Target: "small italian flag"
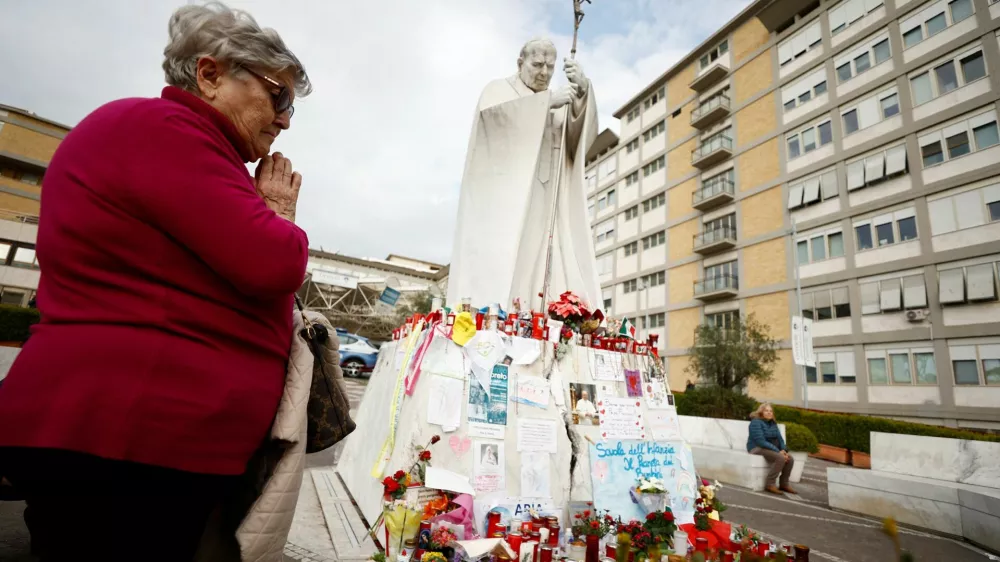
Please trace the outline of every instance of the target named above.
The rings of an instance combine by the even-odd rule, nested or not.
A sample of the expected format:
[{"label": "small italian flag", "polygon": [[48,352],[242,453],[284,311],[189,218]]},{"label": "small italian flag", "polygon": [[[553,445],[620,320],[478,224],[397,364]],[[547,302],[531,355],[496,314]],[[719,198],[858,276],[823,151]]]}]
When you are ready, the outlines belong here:
[{"label": "small italian flag", "polygon": [[634,340],[635,338],[636,331],[635,327],[626,316],[622,321],[619,332],[619,336],[627,337]]}]

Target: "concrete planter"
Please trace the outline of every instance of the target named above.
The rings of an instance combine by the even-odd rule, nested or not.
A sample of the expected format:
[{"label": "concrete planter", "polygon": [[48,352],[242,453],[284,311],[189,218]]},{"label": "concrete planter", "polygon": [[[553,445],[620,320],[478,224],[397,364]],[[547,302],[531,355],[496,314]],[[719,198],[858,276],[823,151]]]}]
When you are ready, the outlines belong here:
[{"label": "concrete planter", "polygon": [[799,483],[801,479],[808,456],[808,453],[804,452],[791,451],[790,454],[794,460],[794,462],[789,480],[793,483]]},{"label": "concrete planter", "polygon": [[847,449],[831,446],[823,444],[819,444],[819,452],[813,455],[818,458],[842,464],[850,464],[850,451]]},{"label": "concrete planter", "polygon": [[853,467],[865,469],[871,469],[871,457],[869,454],[851,450],[851,464]]}]

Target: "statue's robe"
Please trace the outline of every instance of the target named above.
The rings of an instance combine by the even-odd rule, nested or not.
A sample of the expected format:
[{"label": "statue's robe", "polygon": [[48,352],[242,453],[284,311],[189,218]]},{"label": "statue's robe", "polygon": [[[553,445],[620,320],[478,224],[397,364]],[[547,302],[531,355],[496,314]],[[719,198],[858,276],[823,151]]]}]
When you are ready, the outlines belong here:
[{"label": "statue's robe", "polygon": [[[592,233],[587,212],[584,175],[585,155],[598,133],[595,96],[592,83],[585,94],[563,108],[550,110],[550,91],[535,93],[517,76],[491,81],[482,92],[475,114],[462,181],[453,255],[449,272],[447,305],[455,306],[468,297],[475,307],[498,303],[506,310],[516,298],[523,306],[542,311],[540,295],[544,282],[547,247],[556,177],[559,182],[550,284],[546,301],[556,300],[563,291],[573,291],[595,309],[602,304]],[[564,138],[559,138],[567,113],[569,118]],[[560,147],[565,145],[560,161]]]}]

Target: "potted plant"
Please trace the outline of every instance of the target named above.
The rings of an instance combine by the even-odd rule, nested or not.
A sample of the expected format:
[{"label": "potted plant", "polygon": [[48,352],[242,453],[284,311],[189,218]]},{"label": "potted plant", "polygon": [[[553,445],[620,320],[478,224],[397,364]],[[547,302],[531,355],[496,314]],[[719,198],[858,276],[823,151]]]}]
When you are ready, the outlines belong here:
[{"label": "potted plant", "polygon": [[802,425],[795,423],[785,423],[787,440],[786,441],[787,447],[794,461],[793,468],[790,477],[790,481],[794,483],[800,482],[808,456],[808,455],[817,453],[819,450],[817,439],[810,429]]},{"label": "potted plant", "polygon": [[600,540],[610,533],[614,521],[608,513],[601,515],[594,511],[586,510],[575,515],[576,521],[572,528],[573,535],[578,540],[585,541],[585,562],[598,562],[600,558]]},{"label": "potted plant", "polygon": [[669,505],[670,499],[669,494],[665,485],[659,478],[652,478],[648,479],[640,477],[637,481],[637,485],[629,490],[633,502],[639,505],[646,514],[662,511]]}]

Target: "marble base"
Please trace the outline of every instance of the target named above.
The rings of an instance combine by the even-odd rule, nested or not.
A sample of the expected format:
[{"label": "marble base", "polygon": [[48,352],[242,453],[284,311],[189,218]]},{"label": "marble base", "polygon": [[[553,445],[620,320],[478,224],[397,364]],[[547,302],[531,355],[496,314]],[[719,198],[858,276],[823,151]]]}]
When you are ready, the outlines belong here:
[{"label": "marble base", "polygon": [[963,536],[991,549],[1000,550],[1000,489],[996,489],[934,479],[873,471],[844,468],[828,468],[829,505],[834,508],[880,517],[893,517],[903,523],[959,537]]},{"label": "marble base", "polygon": [[808,453],[802,452],[792,452],[790,453],[794,460],[794,464],[790,476],[790,482],[795,483],[799,483],[804,472],[804,468],[808,458]]},{"label": "marble base", "polygon": [[[745,452],[749,436],[749,421],[732,420],[689,416],[678,416],[682,436],[688,444],[735,450]],[[779,431],[784,439],[786,434],[784,424],[779,424]]]},{"label": "marble base", "polygon": [[1000,443],[871,432],[872,471],[931,478],[938,480],[995,488],[1000,488]]},{"label": "marble base", "polygon": [[691,445],[695,465],[697,466],[699,476],[711,480],[718,480],[723,483],[743,487],[755,491],[760,491],[764,489],[767,475],[769,471],[769,465],[764,457],[743,451],[698,445]]}]

